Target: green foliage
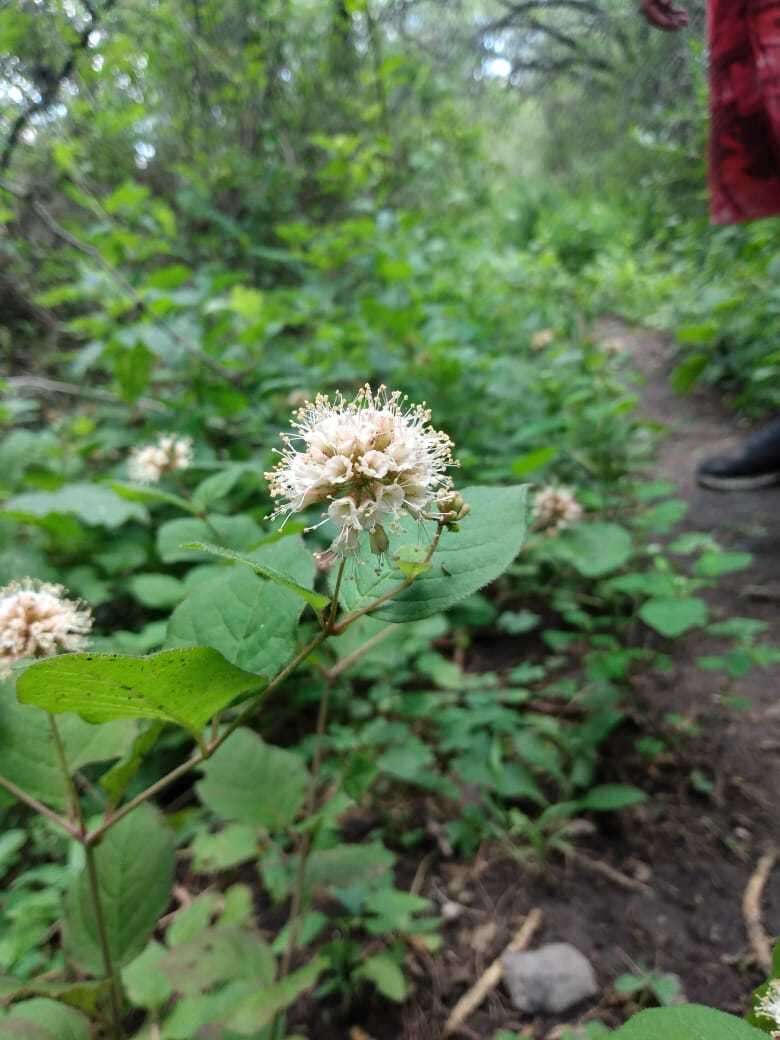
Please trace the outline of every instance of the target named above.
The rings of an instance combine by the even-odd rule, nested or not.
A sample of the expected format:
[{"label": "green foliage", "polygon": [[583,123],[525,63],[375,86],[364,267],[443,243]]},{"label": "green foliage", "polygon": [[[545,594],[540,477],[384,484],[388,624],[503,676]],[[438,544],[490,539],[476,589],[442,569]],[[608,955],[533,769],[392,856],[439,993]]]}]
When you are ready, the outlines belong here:
[{"label": "green foliage", "polygon": [[[159,814],[145,804],[115,825],[103,839],[95,852],[95,865],[108,944],[115,964],[121,966],[130,962],[143,948],[170,898],[174,871],[174,846],[172,834]],[[84,969],[99,977],[104,970],[98,922],[93,901],[89,868],[86,864],[70,886],[65,898],[64,913],[64,939],[67,953]]]},{"label": "green foliage", "polygon": [[189,649],[171,650],[143,658],[104,654],[75,653],[39,662],[28,669],[18,682],[19,701],[56,713],[75,711],[93,723],[108,722],[123,718],[161,719],[184,726],[197,735],[211,717],[241,694],[257,688],[256,678],[236,668],[214,651],[202,646]]},{"label": "green foliage", "polygon": [[615,1033],[617,1040],[752,1040],[758,1040],[766,1035],[739,1019],[707,1007],[691,1005],[681,1007],[644,1010]]}]

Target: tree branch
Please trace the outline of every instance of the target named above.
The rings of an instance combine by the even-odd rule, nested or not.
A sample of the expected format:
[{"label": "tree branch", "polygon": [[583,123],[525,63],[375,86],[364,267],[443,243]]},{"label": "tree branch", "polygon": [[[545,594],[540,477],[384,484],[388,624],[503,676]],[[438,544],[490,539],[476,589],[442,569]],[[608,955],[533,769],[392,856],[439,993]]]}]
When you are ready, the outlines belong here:
[{"label": "tree branch", "polygon": [[45,111],[55,102],[63,83],[73,72],[79,55],[87,48],[91,34],[97,27],[102,17],[114,7],[118,0],[106,0],[102,10],[98,11],[89,4],[82,1],[90,16],[89,22],[79,35],[62,67],[49,80],[47,84],[41,91],[37,99],[28,104],[17,117],[12,126],[0,157],[0,171],[5,172],[11,163],[15,149],[22,134],[31,120],[37,113]]}]

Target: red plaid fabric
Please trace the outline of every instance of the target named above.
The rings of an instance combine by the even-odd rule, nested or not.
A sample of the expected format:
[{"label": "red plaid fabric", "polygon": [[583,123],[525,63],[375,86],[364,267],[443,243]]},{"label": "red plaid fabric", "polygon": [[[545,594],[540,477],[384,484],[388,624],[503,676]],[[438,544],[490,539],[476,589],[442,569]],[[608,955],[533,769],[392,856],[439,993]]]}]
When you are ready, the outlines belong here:
[{"label": "red plaid fabric", "polygon": [[711,100],[710,178],[712,220],[719,224],[730,224],[780,214],[780,0],[710,0],[709,13]]}]

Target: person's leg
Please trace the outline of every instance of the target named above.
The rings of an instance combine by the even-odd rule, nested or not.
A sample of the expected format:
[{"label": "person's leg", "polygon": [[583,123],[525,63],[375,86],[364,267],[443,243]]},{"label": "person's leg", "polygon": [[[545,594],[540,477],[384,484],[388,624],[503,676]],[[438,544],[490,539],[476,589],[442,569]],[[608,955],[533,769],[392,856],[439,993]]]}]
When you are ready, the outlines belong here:
[{"label": "person's leg", "polygon": [[[709,0],[711,117],[710,178],[713,223],[729,224],[780,214],[780,0]],[[720,490],[750,490],[780,483],[780,416],[746,440],[736,453],[707,459],[698,467],[697,478],[701,485]]]},{"label": "person's leg", "polygon": [[732,454],[712,457],[703,461],[697,471],[698,482],[706,487],[718,490],[755,490],[780,483],[780,416],[746,439],[740,450]]}]

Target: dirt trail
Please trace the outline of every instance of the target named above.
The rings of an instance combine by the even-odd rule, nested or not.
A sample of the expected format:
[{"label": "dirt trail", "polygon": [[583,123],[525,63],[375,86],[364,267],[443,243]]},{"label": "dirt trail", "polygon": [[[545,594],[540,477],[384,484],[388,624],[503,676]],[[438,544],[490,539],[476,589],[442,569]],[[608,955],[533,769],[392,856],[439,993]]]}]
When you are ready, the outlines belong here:
[{"label": "dirt trail", "polygon": [[[668,433],[661,443],[653,475],[673,482],[689,507],[680,529],[712,533],[725,548],[753,553],[754,561],[749,569],[724,577],[709,598],[714,617],[750,616],[763,620],[768,624],[767,641],[780,647],[780,487],[751,492],[726,493],[703,489],[695,481],[696,464],[704,457],[733,449],[747,435],[711,390],[700,390],[682,397],[673,391],[668,376],[675,363],[673,342],[662,334],[631,326],[618,319],[606,319],[599,323],[598,334],[619,339],[631,354],[643,380],[638,389],[642,415],[664,426]],[[751,701],[750,711],[719,719],[721,753],[716,767],[736,783],[758,784],[757,798],[776,827],[776,837],[780,842],[780,810],[776,807],[780,791],[780,665],[751,672],[737,683],[735,692]],[[678,703],[705,711],[713,692],[713,678],[695,668],[696,640],[686,640],[678,655],[679,673],[676,677]]]}]

